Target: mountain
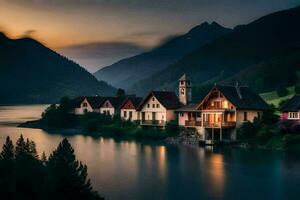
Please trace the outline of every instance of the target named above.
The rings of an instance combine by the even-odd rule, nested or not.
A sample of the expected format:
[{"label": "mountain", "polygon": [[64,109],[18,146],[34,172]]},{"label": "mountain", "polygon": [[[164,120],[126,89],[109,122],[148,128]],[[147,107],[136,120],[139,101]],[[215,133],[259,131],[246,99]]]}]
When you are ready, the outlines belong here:
[{"label": "mountain", "polygon": [[127,42],[91,42],[93,43],[88,43],[76,45],[68,46],[61,48],[57,49],[59,53],[68,57],[75,61],[86,68],[90,71],[94,72],[98,70],[100,66],[106,66],[119,60],[123,58],[139,54],[146,51],[143,47]]},{"label": "mountain", "polygon": [[[249,24],[236,27],[232,32],[221,37],[183,57],[183,58],[166,68],[139,82],[132,86],[129,91],[134,91],[139,94],[144,93],[154,88],[165,88],[169,89],[174,87],[178,78],[184,73],[189,74],[195,84],[199,86],[219,82],[236,78],[243,82],[245,76],[247,80],[246,83],[258,91],[263,91],[271,88],[269,83],[267,87],[263,84],[268,80],[272,80],[272,87],[278,87],[282,85],[294,84],[296,80],[292,74],[299,70],[300,63],[294,65],[288,65],[288,62],[282,62],[281,66],[277,66],[275,71],[272,63],[276,62],[282,58],[286,58],[300,50],[300,6],[287,10],[276,12],[260,18]],[[293,77],[293,81],[289,80],[289,77]],[[264,70],[259,66],[263,65]],[[252,75],[249,75],[250,71]]]},{"label": "mountain", "polygon": [[231,31],[231,29],[225,28],[214,22],[210,24],[206,22],[192,29],[188,33],[174,38],[166,42],[160,46],[148,52],[140,54],[136,56],[124,59],[114,64],[101,69],[94,74],[98,79],[103,80],[107,82],[116,87],[120,87],[126,89],[130,88],[134,84],[139,81],[167,67],[181,58],[185,55],[202,46]]},{"label": "mountain", "polygon": [[91,95],[100,94],[107,94],[109,95],[115,92],[115,89],[110,86],[106,83],[102,81],[99,82],[95,77],[77,64],[58,54],[35,40],[28,38],[23,38],[14,40],[7,37],[4,33],[0,33],[0,92],[1,90],[0,101],[1,104],[32,103],[51,103],[56,102],[63,96]]}]

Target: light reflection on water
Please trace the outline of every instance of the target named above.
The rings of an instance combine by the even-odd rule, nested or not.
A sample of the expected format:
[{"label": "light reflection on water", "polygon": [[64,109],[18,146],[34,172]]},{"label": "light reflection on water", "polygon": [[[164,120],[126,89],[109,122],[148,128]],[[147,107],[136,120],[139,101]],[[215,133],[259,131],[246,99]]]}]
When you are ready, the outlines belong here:
[{"label": "light reflection on water", "polygon": [[[249,151],[230,149],[218,150],[214,149],[168,146],[138,143],[131,141],[118,142],[112,139],[97,138],[97,139],[85,136],[77,135],[68,137],[74,148],[78,158],[88,165],[88,171],[94,187],[109,199],[173,199],[254,199],[283,199],[297,199],[299,194],[298,187],[300,176],[299,159],[286,159],[281,153],[250,150]],[[40,117],[42,111],[47,106],[24,106],[0,107],[0,146],[8,134],[15,142],[21,133],[26,137],[33,139],[37,144],[39,154],[44,151],[48,155],[64,137],[58,134],[48,134],[42,130],[17,128],[14,124],[31,119],[36,119]]]}]

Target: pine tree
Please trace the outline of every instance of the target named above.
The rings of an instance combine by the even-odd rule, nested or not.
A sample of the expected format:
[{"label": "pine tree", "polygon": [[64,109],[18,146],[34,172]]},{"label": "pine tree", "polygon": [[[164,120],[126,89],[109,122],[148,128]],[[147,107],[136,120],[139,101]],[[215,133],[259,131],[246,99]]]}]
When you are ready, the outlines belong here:
[{"label": "pine tree", "polygon": [[6,199],[15,199],[15,165],[14,158],[15,156],[14,147],[13,143],[9,137],[7,137],[6,140],[5,144],[3,146],[2,151],[0,155],[0,190],[1,198]]},{"label": "pine tree", "polygon": [[34,141],[27,139],[26,146],[26,150],[27,150],[29,155],[30,155],[34,158],[38,159],[38,157],[39,157],[36,149],[36,145]]},{"label": "pine tree", "polygon": [[20,134],[20,138],[17,140],[16,145],[16,158],[22,157],[22,156],[26,155],[26,154],[28,150],[28,148],[25,141],[22,134],[21,136]]},{"label": "pine tree", "polygon": [[6,142],[3,146],[2,151],[0,155],[0,159],[6,161],[11,161],[13,160],[15,155],[13,142],[12,141],[9,136],[7,136],[6,141]]},{"label": "pine tree", "polygon": [[87,166],[76,160],[74,150],[66,138],[59,144],[58,148],[49,156],[47,167],[48,165],[48,177],[46,180],[45,194],[48,199],[66,199],[64,200],[73,199],[84,199],[89,200],[98,199],[102,199],[92,188],[90,182],[87,178]]}]

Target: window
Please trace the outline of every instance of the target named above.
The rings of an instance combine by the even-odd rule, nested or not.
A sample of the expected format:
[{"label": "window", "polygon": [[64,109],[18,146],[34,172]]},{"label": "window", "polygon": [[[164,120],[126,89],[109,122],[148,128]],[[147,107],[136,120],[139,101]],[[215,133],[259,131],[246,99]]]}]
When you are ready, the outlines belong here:
[{"label": "window", "polygon": [[181,81],[180,84],[183,85],[184,85],[184,81]]},{"label": "window", "polygon": [[184,113],[180,113],[180,117],[184,117]]},{"label": "window", "polygon": [[147,108],[150,108],[150,104],[147,104]]},{"label": "window", "polygon": [[133,118],[132,117],[132,111],[129,111],[129,119]]},{"label": "window", "polygon": [[110,111],[108,109],[107,114],[108,115],[110,115]]},{"label": "window", "polygon": [[109,103],[107,101],[105,105],[107,107],[109,107]]},{"label": "window", "polygon": [[124,117],[127,117],[127,111],[124,111]]},{"label": "window", "polygon": [[87,103],[85,101],[83,104],[83,107],[87,107]]},{"label": "window", "polygon": [[152,104],[152,108],[155,108],[155,104]]},{"label": "window", "polygon": [[185,94],[184,89],[183,87],[181,90],[181,95],[184,95]]},{"label": "window", "polygon": [[187,81],[187,85],[190,85],[190,81]]},{"label": "window", "polygon": [[160,108],[160,104],[156,104],[156,108]]},{"label": "window", "polygon": [[247,112],[244,112],[244,121],[248,121]]},{"label": "window", "polygon": [[152,101],[155,101],[155,99],[156,98],[152,97]]},{"label": "window", "polygon": [[299,119],[299,113],[297,112],[289,112],[288,118],[291,119]]}]

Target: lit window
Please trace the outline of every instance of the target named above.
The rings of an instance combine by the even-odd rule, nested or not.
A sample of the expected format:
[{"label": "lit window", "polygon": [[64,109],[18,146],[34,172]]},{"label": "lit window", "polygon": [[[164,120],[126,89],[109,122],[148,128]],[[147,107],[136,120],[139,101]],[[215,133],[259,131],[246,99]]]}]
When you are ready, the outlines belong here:
[{"label": "lit window", "polygon": [[223,107],[227,109],[228,107],[228,101],[224,101],[223,103]]},{"label": "lit window", "polygon": [[184,95],[185,93],[183,87],[181,90],[181,95]]}]

